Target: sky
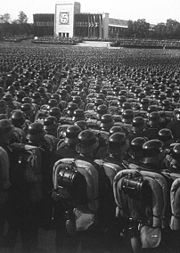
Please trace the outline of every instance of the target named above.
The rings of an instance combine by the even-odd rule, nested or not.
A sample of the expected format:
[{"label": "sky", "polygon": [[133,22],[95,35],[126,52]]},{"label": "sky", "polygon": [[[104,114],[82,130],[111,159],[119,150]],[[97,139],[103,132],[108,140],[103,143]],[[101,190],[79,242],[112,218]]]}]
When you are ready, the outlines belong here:
[{"label": "sky", "polygon": [[[117,18],[127,20],[135,20],[144,18],[148,22],[152,24],[156,24],[161,22],[165,22],[169,18],[174,19],[180,22],[180,0],[103,0],[75,0],[81,3],[81,12],[98,13],[108,12],[110,14],[110,18]],[[19,11],[24,11],[28,18],[28,22],[33,22],[33,14],[38,13],[55,13],[55,4],[60,2],[60,0],[2,0],[0,6],[0,15],[5,13],[9,13],[11,17],[11,20],[17,19]]]}]

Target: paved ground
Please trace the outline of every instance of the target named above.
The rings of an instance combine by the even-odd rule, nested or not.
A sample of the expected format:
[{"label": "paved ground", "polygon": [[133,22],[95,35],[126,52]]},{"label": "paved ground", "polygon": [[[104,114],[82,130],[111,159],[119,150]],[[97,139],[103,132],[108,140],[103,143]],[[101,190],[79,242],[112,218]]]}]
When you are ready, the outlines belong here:
[{"label": "paved ground", "polygon": [[89,47],[106,47],[104,48],[110,47],[109,42],[99,41],[85,41],[82,43],[80,43],[76,46]]},{"label": "paved ground", "polygon": [[83,43],[79,43],[79,44],[75,46],[86,47],[92,47],[99,48],[97,47],[101,48],[114,49],[120,49],[120,47],[110,47],[110,42],[100,41],[84,41]]},{"label": "paved ground", "polygon": [[[77,248],[72,248],[71,246],[70,250],[67,244],[62,251],[56,252],[55,247],[54,241],[55,235],[55,231],[53,230],[50,231],[40,230],[39,239],[40,243],[39,244],[39,249],[35,252],[29,252],[32,253],[132,253],[130,246],[126,240],[123,240],[119,238],[119,242],[116,241],[114,244],[112,241],[112,246],[110,250],[103,250],[99,248],[94,247],[94,242],[93,240],[88,243],[90,244],[86,244],[84,249],[81,245]],[[157,249],[147,249],[142,252],[144,253],[180,253],[180,246],[179,242],[175,245],[172,240],[171,238],[167,238],[164,242],[165,243],[161,248]],[[19,239],[14,252],[13,253],[24,253],[21,247],[21,243]],[[12,253],[5,249],[0,248],[0,253]]]}]

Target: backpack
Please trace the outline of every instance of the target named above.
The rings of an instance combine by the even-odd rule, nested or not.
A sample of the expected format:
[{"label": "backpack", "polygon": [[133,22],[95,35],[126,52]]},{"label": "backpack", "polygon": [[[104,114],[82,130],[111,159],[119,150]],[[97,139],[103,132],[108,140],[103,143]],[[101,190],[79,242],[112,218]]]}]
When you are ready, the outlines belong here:
[{"label": "backpack", "polygon": [[[90,163],[86,161],[72,158],[66,158],[58,160],[54,165],[53,170],[53,184],[54,192],[53,196],[55,196],[56,200],[60,199],[63,203],[66,211],[67,209],[72,214],[71,217],[75,226],[75,231],[84,231],[88,229],[92,225],[95,223],[95,216],[97,212],[98,208],[98,173],[94,166]],[[67,222],[66,224],[67,231],[68,231]]]},{"label": "backpack", "polygon": [[153,218],[152,223],[153,227],[158,227],[163,228],[167,227],[168,221],[168,219],[167,214],[168,216],[167,210],[169,202],[168,199],[168,187],[167,182],[164,176],[158,173],[150,171],[140,170],[142,171],[140,171],[144,178],[148,181],[152,191],[153,204],[152,209]]},{"label": "backpack", "polygon": [[147,185],[147,183],[143,178],[142,174],[137,170],[132,169],[126,169],[118,172],[114,178],[113,183],[113,189],[115,201],[118,208],[118,212],[120,216],[128,219],[131,218],[138,221],[141,219],[141,214],[142,216],[141,210],[143,205],[142,204],[143,199],[145,190],[145,185]]},{"label": "backpack", "polygon": [[141,166],[131,163],[128,165],[129,169],[133,169],[137,170],[142,174],[143,178],[147,180],[152,191],[152,196],[154,205],[152,209],[153,219],[152,224],[153,222],[153,227],[159,227],[163,228],[167,227],[168,223],[169,213],[168,207],[169,209],[169,204],[168,187],[168,183],[166,179],[162,174],[154,172],[155,171],[148,171],[140,165]]},{"label": "backpack", "polygon": [[[139,231],[138,235],[141,242],[141,248],[153,248],[158,247],[161,241],[161,222],[163,206],[158,204],[159,196],[155,196],[155,190],[162,191],[160,184],[153,178],[148,173],[146,174],[138,170],[134,169],[127,169],[119,172],[115,177],[113,183],[113,188],[115,200],[118,207],[119,216],[124,220],[124,217],[127,221],[127,225],[126,229],[135,229],[134,231]],[[132,238],[134,236],[132,233]]]},{"label": "backpack", "polygon": [[180,214],[179,207],[179,198],[180,174],[175,172],[171,172],[171,171],[166,170],[162,172],[162,173],[166,178],[169,184],[169,189],[170,195],[169,193],[170,202],[170,206],[171,216],[169,225],[172,230],[178,230],[180,229],[179,212]]},{"label": "backpack", "polygon": [[172,216],[171,215],[170,227],[171,229],[177,231],[175,230],[180,230],[180,177],[175,179],[171,186],[170,193],[170,201]]},{"label": "backpack", "polygon": [[103,166],[105,173],[109,180],[112,186],[113,182],[113,180],[115,176],[118,172],[119,171],[121,170],[120,166],[116,164],[110,162],[104,161],[101,159],[96,159],[94,162],[100,166]]},{"label": "backpack", "polygon": [[154,171],[149,171],[141,170],[140,172],[143,176],[144,179],[147,180],[149,186],[150,186],[152,194],[152,199],[151,212],[150,217],[152,216],[151,220],[147,217],[150,222],[145,223],[140,226],[140,236],[141,240],[142,248],[155,248],[159,246],[161,242],[162,238],[162,229],[166,228],[167,227],[169,222],[168,217],[169,216],[168,211],[169,204],[168,195],[168,185],[166,180],[164,176],[158,173],[152,172]]},{"label": "backpack", "polygon": [[84,204],[86,204],[88,200],[87,199],[87,187],[85,179],[83,175],[78,171],[73,163],[68,163],[62,161],[62,162],[58,163],[54,176],[53,182],[54,184],[54,188],[58,193],[60,198],[66,201],[69,201],[69,206],[72,207]]}]

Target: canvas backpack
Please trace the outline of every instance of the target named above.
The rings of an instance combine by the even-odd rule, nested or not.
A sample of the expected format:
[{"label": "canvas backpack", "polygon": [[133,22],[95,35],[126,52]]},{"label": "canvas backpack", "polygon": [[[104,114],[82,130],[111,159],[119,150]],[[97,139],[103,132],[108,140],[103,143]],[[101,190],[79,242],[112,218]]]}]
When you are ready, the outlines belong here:
[{"label": "canvas backpack", "polygon": [[[54,165],[53,170],[53,184],[54,192],[53,196],[57,199],[61,200],[65,206],[65,209],[71,213],[71,219],[74,224],[74,231],[82,231],[86,230],[95,223],[96,215],[98,208],[98,173],[95,167],[90,163],[86,161],[72,158],[66,158],[58,160]],[[67,230],[68,232],[68,226],[66,226]]]},{"label": "canvas backpack", "polygon": [[105,173],[109,180],[112,186],[113,182],[115,176],[118,172],[119,171],[121,170],[121,167],[118,165],[111,162],[108,162],[101,159],[96,159],[95,162],[96,163],[100,166],[102,166],[104,169]]}]

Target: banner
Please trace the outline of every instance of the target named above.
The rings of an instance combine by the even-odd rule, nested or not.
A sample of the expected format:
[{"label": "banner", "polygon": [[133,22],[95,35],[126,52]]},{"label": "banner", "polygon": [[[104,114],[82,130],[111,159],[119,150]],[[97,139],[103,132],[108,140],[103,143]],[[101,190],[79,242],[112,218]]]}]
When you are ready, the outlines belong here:
[{"label": "banner", "polygon": [[64,25],[70,24],[69,23],[69,12],[60,12],[59,15],[59,24]]}]

